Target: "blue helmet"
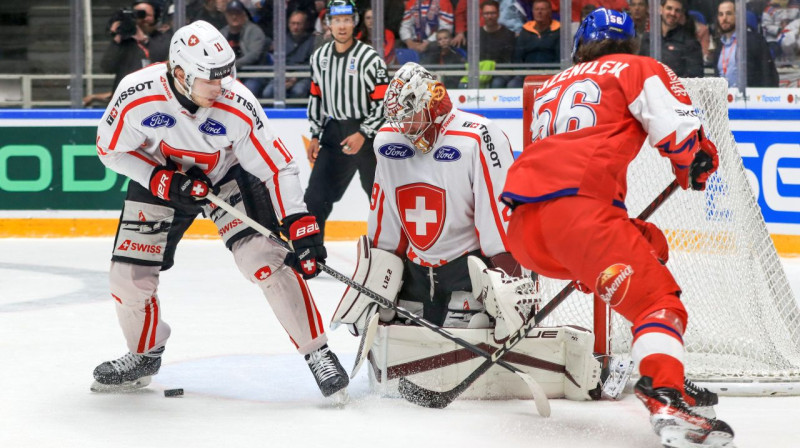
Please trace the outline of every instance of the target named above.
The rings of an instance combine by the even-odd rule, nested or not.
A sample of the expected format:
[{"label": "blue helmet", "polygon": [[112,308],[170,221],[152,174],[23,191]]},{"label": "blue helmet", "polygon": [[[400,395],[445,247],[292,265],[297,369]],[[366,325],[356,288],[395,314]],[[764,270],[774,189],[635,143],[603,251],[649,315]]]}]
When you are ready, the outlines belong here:
[{"label": "blue helmet", "polygon": [[575,55],[578,49],[581,44],[609,39],[624,40],[631,38],[635,36],[635,31],[633,19],[626,13],[600,7],[585,17],[581,23],[575,35],[571,54],[574,62]]}]

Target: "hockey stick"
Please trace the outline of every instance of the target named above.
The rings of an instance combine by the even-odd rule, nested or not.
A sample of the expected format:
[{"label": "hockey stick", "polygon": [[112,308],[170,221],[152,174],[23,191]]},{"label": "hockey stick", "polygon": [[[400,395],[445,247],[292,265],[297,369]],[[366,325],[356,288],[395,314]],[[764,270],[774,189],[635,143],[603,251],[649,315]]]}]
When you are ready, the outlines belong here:
[{"label": "hockey stick", "polygon": [[[319,268],[324,272],[361,293],[383,307],[392,309],[399,315],[420,326],[424,327],[488,360],[492,360],[494,356],[479,347],[450,333],[436,325],[399,306],[323,263],[318,262]],[[268,229],[251,218],[245,213],[235,208],[219,197],[209,192],[205,198],[243,222],[286,250],[292,250],[287,242]],[[550,415],[550,407],[543,389],[532,377],[518,368],[501,360],[491,361],[515,373],[526,382],[531,390],[538,413],[545,417]]]},{"label": "hockey stick", "polygon": [[377,329],[379,322],[379,315],[377,312],[371,317],[363,334],[360,340],[359,346],[356,355],[354,366],[350,374],[350,378],[353,379],[367,358],[368,355],[377,333]]},{"label": "hockey stick", "polygon": [[[572,281],[565,287],[538,312],[514,333],[510,335],[502,347],[495,351],[488,360],[483,363],[460,383],[450,390],[442,392],[433,391],[417,385],[404,377],[399,379],[399,391],[403,397],[412,402],[425,407],[444,408],[460,395],[482,375],[496,364],[502,362],[501,358],[509,352],[514,346],[528,335],[531,330],[537,326],[574,291],[576,282]],[[675,192],[679,186],[677,180],[673,180],[637,217],[638,219],[646,220],[663,204],[665,200]]]}]

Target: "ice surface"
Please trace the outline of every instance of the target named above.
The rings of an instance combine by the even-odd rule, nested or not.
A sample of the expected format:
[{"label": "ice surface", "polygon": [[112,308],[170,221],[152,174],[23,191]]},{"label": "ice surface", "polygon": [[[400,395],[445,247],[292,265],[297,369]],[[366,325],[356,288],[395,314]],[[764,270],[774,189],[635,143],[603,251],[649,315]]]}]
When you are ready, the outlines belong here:
[{"label": "ice surface", "polygon": [[[632,395],[619,402],[574,402],[553,399],[551,419],[538,417],[531,401],[457,401],[444,410],[423,409],[399,399],[383,398],[369,391],[365,367],[350,385],[351,403],[341,410],[322,397],[302,357],[297,354],[257,288],[243,278],[221,241],[181,241],[174,268],[163,273],[159,293],[164,317],[172,329],[161,372],[147,389],[122,395],[91,394],[92,369],[101,361],[120,357],[126,350],[106,284],[112,239],[92,239],[0,239],[0,378],[5,386],[0,393],[0,447],[341,447],[560,447],[659,447],[642,405]],[[800,397],[756,398],[722,397],[717,413],[734,427],[738,447],[800,447]],[[344,288],[342,284],[324,276],[309,282],[324,320],[328,322]],[[329,334],[330,345],[350,371],[358,341],[343,328]],[[328,244],[330,266],[349,275],[354,266],[355,242]],[[785,259],[785,265],[796,296],[800,294],[800,259]],[[163,389],[185,388],[185,397],[164,398]]]}]

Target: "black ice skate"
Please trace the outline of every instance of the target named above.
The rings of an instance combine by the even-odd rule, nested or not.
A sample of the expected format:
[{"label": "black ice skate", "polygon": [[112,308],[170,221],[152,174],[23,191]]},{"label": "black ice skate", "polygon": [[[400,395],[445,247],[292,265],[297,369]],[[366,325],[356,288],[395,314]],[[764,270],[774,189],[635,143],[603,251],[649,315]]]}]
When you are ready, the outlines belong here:
[{"label": "black ice skate", "polygon": [[651,416],[650,420],[655,432],[661,437],[661,443],[666,447],[678,448],[707,447],[719,448],[723,447],[732,448],[734,433],[728,424],[720,420],[705,417],[693,411],[683,398],[679,390],[664,387],[653,389],[651,377],[643,377],[636,383],[635,390],[636,396],[643,402],[650,412]]},{"label": "black ice skate", "polygon": [[718,395],[715,393],[705,388],[699,386],[688,379],[684,379],[684,399],[694,412],[699,414],[707,418],[715,418],[716,414],[713,407],[718,403]]},{"label": "black ice skate", "polygon": [[164,351],[164,346],[145,354],[135,354],[130,352],[118,359],[105,362],[96,367],[93,374],[96,382],[89,388],[95,392],[126,392],[147,386],[151,381],[151,377],[159,372],[161,361],[161,356]]},{"label": "black ice skate", "polygon": [[330,396],[345,388],[349,383],[349,379],[345,371],[341,365],[336,355],[329,349],[326,345],[309,354],[305,355],[305,358],[324,397]]}]

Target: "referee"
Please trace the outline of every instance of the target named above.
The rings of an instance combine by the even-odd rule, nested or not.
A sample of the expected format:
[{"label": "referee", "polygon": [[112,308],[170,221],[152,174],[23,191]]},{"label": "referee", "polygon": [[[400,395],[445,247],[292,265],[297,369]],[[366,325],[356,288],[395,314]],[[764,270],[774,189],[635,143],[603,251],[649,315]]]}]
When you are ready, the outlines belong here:
[{"label": "referee", "polygon": [[359,174],[362,188],[370,197],[375,174],[376,160],[372,147],[374,136],[383,124],[383,99],[389,80],[385,63],[371,46],[354,39],[354,30],[358,23],[359,16],[353,0],[330,0],[327,6],[328,10],[326,19],[331,28],[333,41],[325,44],[313,53],[310,60],[312,81],[308,109],[312,138],[307,148],[307,156],[313,167],[304,199],[310,212],[315,216],[323,234],[325,222],[330,214],[334,203],[340,200],[357,170]]}]

